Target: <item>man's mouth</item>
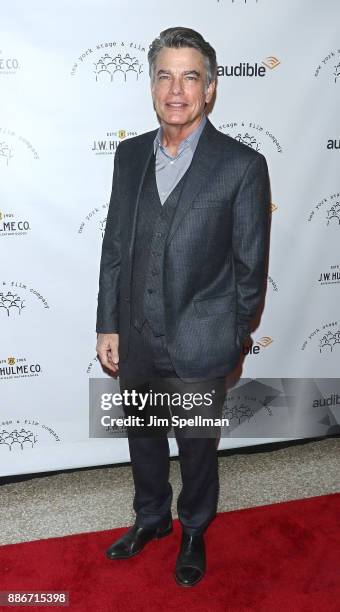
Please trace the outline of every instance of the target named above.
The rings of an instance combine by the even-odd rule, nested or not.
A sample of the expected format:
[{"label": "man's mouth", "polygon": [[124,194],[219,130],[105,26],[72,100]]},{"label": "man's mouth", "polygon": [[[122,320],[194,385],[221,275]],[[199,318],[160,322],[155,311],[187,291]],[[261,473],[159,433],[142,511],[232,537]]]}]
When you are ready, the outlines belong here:
[{"label": "man's mouth", "polygon": [[174,108],[181,108],[187,105],[185,104],[187,103],[167,103],[166,105],[171,107]]}]

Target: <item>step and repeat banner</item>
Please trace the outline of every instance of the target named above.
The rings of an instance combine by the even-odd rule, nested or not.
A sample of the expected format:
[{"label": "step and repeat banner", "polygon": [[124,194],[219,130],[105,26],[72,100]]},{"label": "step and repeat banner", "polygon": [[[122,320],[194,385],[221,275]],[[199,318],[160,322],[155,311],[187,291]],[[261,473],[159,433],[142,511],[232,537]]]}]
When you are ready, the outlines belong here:
[{"label": "step and repeat banner", "polygon": [[[232,426],[220,441],[220,449],[282,439],[324,435],[339,431],[340,284],[340,135],[339,112],[340,88],[340,6],[337,0],[184,0],[173,0],[171,4],[136,0],[13,0],[0,8],[0,264],[0,474],[5,475],[115,463],[129,460],[126,438],[89,438],[89,380],[106,377],[96,356],[95,326],[100,253],[110,195],[114,157],[118,142],[158,127],[151,100],[147,58],[148,45],[165,27],[184,26],[198,30],[216,49],[219,67],[216,103],[209,117],[216,128],[266,155],[272,184],[271,248],[266,297],[261,319],[253,335],[253,346],[243,363],[242,378],[231,391],[225,410]],[[176,442],[171,438],[171,453],[176,454]]]}]

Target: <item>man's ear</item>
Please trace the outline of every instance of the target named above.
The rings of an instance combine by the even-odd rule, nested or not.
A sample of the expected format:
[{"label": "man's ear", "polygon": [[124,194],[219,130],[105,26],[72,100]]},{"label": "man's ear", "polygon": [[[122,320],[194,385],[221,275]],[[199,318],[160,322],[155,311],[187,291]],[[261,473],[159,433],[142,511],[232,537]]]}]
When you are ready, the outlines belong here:
[{"label": "man's ear", "polygon": [[206,103],[209,103],[211,100],[213,96],[216,86],[216,80],[215,80],[211,82],[206,89],[205,97]]}]

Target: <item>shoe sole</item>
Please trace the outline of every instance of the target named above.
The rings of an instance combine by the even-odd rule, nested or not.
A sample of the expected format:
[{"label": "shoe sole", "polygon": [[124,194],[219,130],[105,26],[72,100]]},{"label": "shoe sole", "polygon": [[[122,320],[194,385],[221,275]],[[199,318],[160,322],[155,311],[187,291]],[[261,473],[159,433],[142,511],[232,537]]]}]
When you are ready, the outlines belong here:
[{"label": "shoe sole", "polygon": [[[127,556],[119,556],[111,557],[107,554],[105,555],[107,559],[113,561],[118,560],[129,559],[134,556],[142,552],[142,551],[148,543],[147,541],[146,544],[139,550],[134,552]],[[168,529],[157,534],[157,531],[154,536],[150,541],[154,540],[155,539],[160,539],[167,536],[168,535],[173,531],[173,526],[172,526],[168,528]]]}]

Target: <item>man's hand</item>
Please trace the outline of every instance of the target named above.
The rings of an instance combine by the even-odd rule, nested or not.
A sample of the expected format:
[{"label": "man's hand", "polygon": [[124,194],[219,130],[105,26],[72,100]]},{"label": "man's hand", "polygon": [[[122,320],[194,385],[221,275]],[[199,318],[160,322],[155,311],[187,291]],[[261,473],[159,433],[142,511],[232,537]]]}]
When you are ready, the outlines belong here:
[{"label": "man's hand", "polygon": [[119,344],[119,334],[115,333],[111,333],[103,334],[99,333],[98,335],[96,349],[98,355],[101,363],[103,366],[115,373],[119,370],[119,354],[118,350]]}]

